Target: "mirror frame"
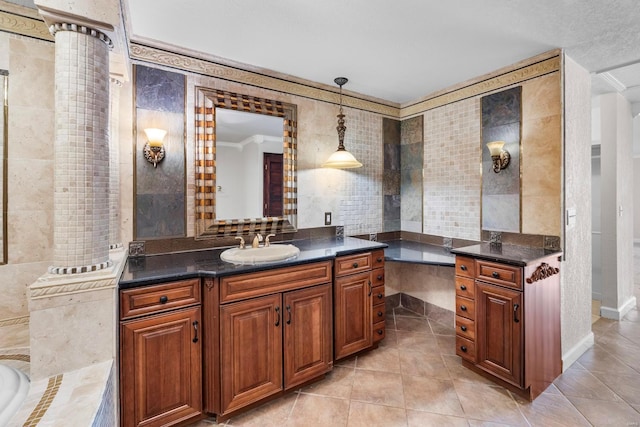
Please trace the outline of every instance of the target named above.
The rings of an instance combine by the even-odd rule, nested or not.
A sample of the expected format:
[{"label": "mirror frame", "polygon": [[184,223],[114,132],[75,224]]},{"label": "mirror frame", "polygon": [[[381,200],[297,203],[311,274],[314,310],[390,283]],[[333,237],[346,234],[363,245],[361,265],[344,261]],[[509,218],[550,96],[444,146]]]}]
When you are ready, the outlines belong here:
[{"label": "mirror frame", "polygon": [[[259,232],[265,234],[296,230],[297,220],[297,176],[296,172],[297,148],[297,106],[293,104],[215,89],[196,87],[195,106],[195,238],[199,239]],[[216,191],[216,108],[222,108],[274,116],[283,118],[283,215],[277,217],[257,218],[215,219]]]}]

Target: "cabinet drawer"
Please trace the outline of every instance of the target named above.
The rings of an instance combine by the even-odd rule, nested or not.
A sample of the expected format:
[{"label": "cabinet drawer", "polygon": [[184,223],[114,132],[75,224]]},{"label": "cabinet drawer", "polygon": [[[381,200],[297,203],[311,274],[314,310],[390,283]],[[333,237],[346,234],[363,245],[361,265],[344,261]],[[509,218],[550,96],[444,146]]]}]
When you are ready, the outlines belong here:
[{"label": "cabinet drawer", "polygon": [[457,335],[456,338],[456,354],[461,357],[475,364],[476,358],[476,349],[475,342],[462,337]]},{"label": "cabinet drawer", "polygon": [[456,276],[455,279],[456,295],[461,296],[467,298],[473,299],[475,295],[475,284],[474,280],[470,278],[460,277]]},{"label": "cabinet drawer", "polygon": [[475,300],[467,298],[461,297],[456,297],[456,315],[468,318],[468,319],[475,320]]},{"label": "cabinet drawer", "polygon": [[373,326],[373,342],[375,343],[380,341],[385,338],[386,331],[385,326],[385,322],[383,321],[381,322],[375,323]]},{"label": "cabinet drawer", "polygon": [[378,251],[374,251],[371,253],[372,259],[372,268],[383,268],[384,266],[385,259],[384,258],[384,250],[376,250]]},{"label": "cabinet drawer", "polygon": [[384,322],[386,318],[385,308],[385,304],[384,303],[373,306],[372,316],[373,318],[373,323]]},{"label": "cabinet drawer", "polygon": [[372,286],[379,286],[384,285],[384,269],[376,269],[372,271]]},{"label": "cabinet drawer", "polygon": [[341,257],[336,258],[335,265],[335,273],[336,277],[342,276],[359,272],[370,270],[372,266],[372,253],[365,253],[363,254],[359,254]]},{"label": "cabinet drawer", "polygon": [[384,302],[385,295],[385,291],[384,286],[378,286],[372,288],[372,293],[373,303],[371,304],[375,305],[380,304]]},{"label": "cabinet drawer", "polygon": [[518,267],[478,260],[476,264],[476,278],[481,280],[500,285],[517,289],[521,289],[521,268]]},{"label": "cabinet drawer", "polygon": [[466,338],[470,340],[475,340],[475,321],[461,316],[456,316],[456,334]]},{"label": "cabinet drawer", "polygon": [[200,283],[199,279],[191,279],[187,280],[174,282],[163,284],[123,290],[120,293],[120,314],[121,320],[147,314],[165,311],[194,304],[200,303]]},{"label": "cabinet drawer", "polygon": [[220,278],[220,303],[235,301],[252,297],[258,296],[316,285],[331,282],[331,261],[308,264],[257,272]]},{"label": "cabinet drawer", "polygon": [[474,276],[474,259],[458,255],[456,255],[455,275],[473,278]]}]

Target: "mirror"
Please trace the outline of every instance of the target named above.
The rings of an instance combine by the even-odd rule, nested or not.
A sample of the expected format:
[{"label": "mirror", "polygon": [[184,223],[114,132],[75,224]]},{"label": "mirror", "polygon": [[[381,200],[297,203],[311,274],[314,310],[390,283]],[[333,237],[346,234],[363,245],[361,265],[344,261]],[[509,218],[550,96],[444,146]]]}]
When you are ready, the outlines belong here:
[{"label": "mirror", "polygon": [[0,264],[6,264],[8,255],[6,236],[7,236],[7,224],[6,220],[7,208],[7,149],[8,133],[7,129],[8,123],[8,71],[4,70],[0,70],[0,89],[2,92],[2,117],[0,117]]},{"label": "mirror", "polygon": [[[258,232],[263,233],[276,233],[295,230],[297,219],[297,186],[296,169],[297,147],[297,105],[214,89],[196,88],[196,106],[195,117],[196,133],[195,174],[195,190],[196,238],[236,235]],[[276,172],[272,175],[263,174],[265,162],[274,166],[269,170]],[[245,141],[245,146],[241,151],[234,140]],[[240,156],[238,152],[246,150],[250,155],[246,158]],[[264,199],[265,194],[273,197]],[[278,169],[281,163],[281,176]],[[282,151],[275,149],[276,144]],[[258,126],[258,130],[249,127]]]},{"label": "mirror", "polygon": [[283,215],[282,197],[283,169],[283,119],[279,117],[219,108],[216,113],[216,218],[223,219],[270,217]]}]

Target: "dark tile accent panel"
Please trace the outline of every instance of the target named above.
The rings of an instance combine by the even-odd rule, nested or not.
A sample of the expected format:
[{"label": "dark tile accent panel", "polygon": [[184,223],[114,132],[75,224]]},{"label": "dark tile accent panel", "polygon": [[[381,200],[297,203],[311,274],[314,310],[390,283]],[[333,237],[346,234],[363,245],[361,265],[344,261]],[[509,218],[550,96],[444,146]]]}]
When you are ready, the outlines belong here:
[{"label": "dark tile accent panel", "polygon": [[482,98],[482,124],[483,128],[488,128],[516,122],[520,122],[521,114],[521,97],[522,87],[518,86],[513,88],[489,95]]},{"label": "dark tile accent panel", "polygon": [[409,170],[423,169],[424,145],[421,141],[420,143],[405,144],[401,146],[401,168],[403,172]]},{"label": "dark tile accent panel", "polygon": [[422,169],[402,169],[401,194],[401,198],[402,202],[401,207],[401,219],[408,221],[422,221],[422,212],[423,206],[422,191]]},{"label": "dark tile accent panel", "polygon": [[401,125],[400,140],[402,145],[408,144],[419,143],[424,141],[424,137],[423,116],[421,115],[416,117],[408,119],[402,121]]},{"label": "dark tile accent panel", "polygon": [[384,220],[400,220],[400,195],[389,195],[391,196],[384,195]]},{"label": "dark tile accent panel", "polygon": [[383,225],[385,233],[386,232],[395,232],[400,230],[401,228],[401,220],[397,219],[399,220],[385,220]]},{"label": "dark tile accent panel", "polygon": [[397,170],[384,170],[383,175],[383,195],[400,195],[401,189],[401,174],[399,169]]},{"label": "dark tile accent panel", "polygon": [[386,144],[400,144],[400,135],[401,123],[399,120],[387,118],[383,118],[383,142]]},{"label": "dark tile accent panel", "polygon": [[[516,233],[520,233],[520,157],[521,107],[522,87],[518,86],[513,88],[482,97],[481,101],[482,111],[482,138],[481,142],[482,160],[482,230],[500,231]],[[494,173],[492,169],[492,160],[485,143],[496,140],[505,141],[505,149],[511,154],[510,165],[498,173]]]},{"label": "dark tile accent panel", "polygon": [[401,163],[400,158],[401,146],[397,144],[392,144],[384,143],[384,170],[400,170]]},{"label": "dark tile accent panel", "polygon": [[160,69],[152,68],[140,65],[136,65],[135,70],[136,74],[135,78],[136,90],[136,107],[150,110],[170,112],[183,113],[185,108],[184,102],[185,90],[185,75],[171,72]]},{"label": "dark tile accent panel", "polygon": [[183,192],[172,194],[141,194],[137,195],[136,208],[136,230],[138,239],[142,239],[160,237],[185,236],[185,196]]},{"label": "dark tile accent panel", "polygon": [[412,312],[422,316],[426,314],[425,311],[425,303],[421,300],[405,293],[401,293],[400,302],[401,306]]}]

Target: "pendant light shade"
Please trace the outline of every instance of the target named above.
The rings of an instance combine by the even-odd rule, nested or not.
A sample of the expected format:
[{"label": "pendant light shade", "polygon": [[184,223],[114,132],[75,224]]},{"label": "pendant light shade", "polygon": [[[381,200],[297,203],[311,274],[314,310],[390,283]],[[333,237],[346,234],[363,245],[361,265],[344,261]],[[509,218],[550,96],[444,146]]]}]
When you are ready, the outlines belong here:
[{"label": "pendant light shade", "polygon": [[350,168],[356,168],[364,166],[348,151],[347,151],[344,145],[344,136],[346,129],[342,105],[342,86],[349,80],[343,77],[339,77],[334,80],[340,88],[340,105],[338,117],[338,124],[337,129],[339,140],[338,150],[332,154],[325,163],[321,164],[323,168],[341,168],[345,169]]}]

